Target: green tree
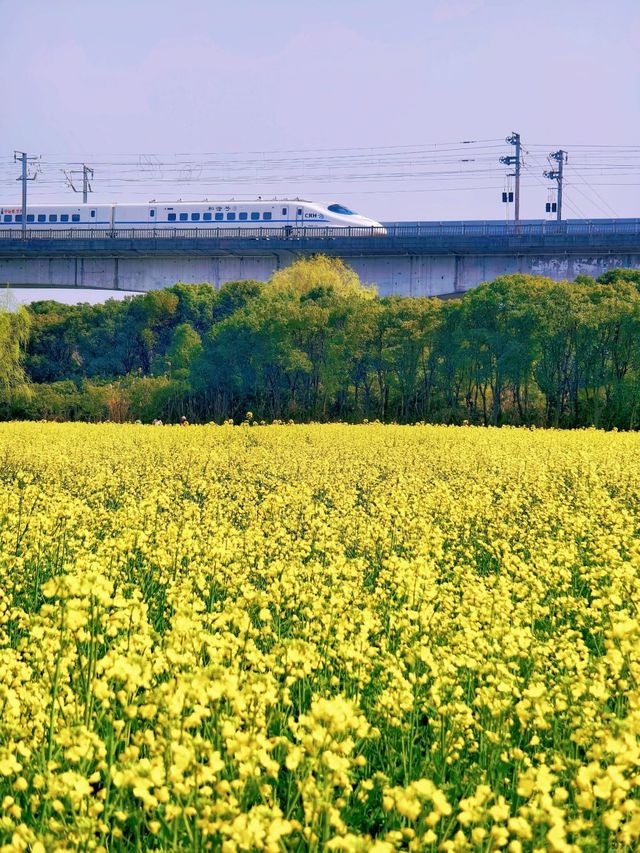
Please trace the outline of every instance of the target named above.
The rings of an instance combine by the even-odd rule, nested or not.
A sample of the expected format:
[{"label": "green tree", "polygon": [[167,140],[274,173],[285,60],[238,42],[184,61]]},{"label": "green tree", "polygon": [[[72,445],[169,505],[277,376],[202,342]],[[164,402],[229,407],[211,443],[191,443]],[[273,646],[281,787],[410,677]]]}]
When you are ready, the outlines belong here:
[{"label": "green tree", "polygon": [[363,285],[355,271],[338,258],[332,258],[322,255],[317,255],[309,258],[304,258],[276,272],[268,283],[268,289],[273,293],[280,292],[301,297],[319,288],[332,292],[339,296],[354,295],[359,298],[372,299],[376,296],[375,288]]},{"label": "green tree", "polygon": [[30,317],[24,307],[12,312],[3,307],[0,311],[0,388],[5,398],[10,398],[11,394],[26,384],[27,379],[24,369],[24,362],[25,350],[29,335],[30,325]]},{"label": "green tree", "polygon": [[380,317],[378,345],[378,364],[385,377],[380,379],[381,392],[390,395],[387,404],[401,421],[423,417],[430,408],[433,386],[435,363],[435,334],[440,318],[441,300],[425,298],[405,298],[394,296],[381,300],[384,317]]},{"label": "green tree", "polygon": [[635,374],[638,367],[640,332],[640,293],[632,282],[613,279],[610,284],[595,284],[587,289],[588,305],[585,305],[578,335],[578,357],[580,361],[581,389],[583,397],[581,422],[600,426],[629,425],[634,394],[629,392],[631,388],[635,389]]},{"label": "green tree", "polygon": [[187,379],[192,362],[200,355],[202,349],[202,338],[190,324],[185,322],[175,327],[166,355],[163,360],[170,377],[178,379]]},{"label": "green tree", "polygon": [[258,297],[264,288],[264,283],[254,280],[242,280],[223,283],[218,292],[213,312],[213,322],[218,322],[230,316]]},{"label": "green tree", "polygon": [[276,305],[277,325],[273,332],[282,345],[279,373],[286,383],[287,404],[294,412],[300,407],[308,417],[326,418],[332,409],[346,410],[352,363],[350,350],[358,336],[358,318],[375,297],[375,291],[361,283],[356,273],[341,260],[324,256],[301,259],[288,267],[275,273],[265,289],[265,297]]},{"label": "green tree", "polygon": [[556,427],[576,425],[581,366],[585,363],[581,353],[581,334],[589,309],[589,298],[584,288],[571,282],[552,282],[543,292],[539,300],[539,333],[542,344],[534,371],[536,381],[545,398],[544,424]]},{"label": "green tree", "polygon": [[170,288],[168,292],[177,297],[178,302],[173,319],[174,324],[188,323],[201,335],[207,332],[214,320],[216,306],[219,300],[219,292],[211,285],[206,283],[198,284],[189,284],[179,283]]},{"label": "green tree", "polygon": [[240,417],[249,409],[261,417],[421,420],[486,423],[538,423],[559,426],[590,424],[636,428],[640,419],[640,272],[614,269],[596,280],[584,275],[569,283],[522,275],[500,277],[452,301],[396,297],[377,298],[343,262],[320,256],[303,260],[275,273],[270,282],[236,281],[221,286],[179,284],[167,290],[98,305],[63,306],[54,302],[34,303],[28,312],[2,316],[4,388],[18,387],[25,374],[33,381],[33,395],[13,393],[10,411],[17,416],[98,419],[108,413],[110,419],[152,415],[172,419],[187,411],[193,419]]},{"label": "green tree", "polygon": [[554,284],[551,280],[525,275],[512,275],[500,277],[469,292],[464,296],[462,303],[467,331],[466,335],[474,382],[481,398],[484,423],[500,424],[503,419],[504,407],[507,403],[521,423],[529,420],[529,392],[533,367],[538,358],[541,341],[538,333],[540,321],[539,301],[542,294]]},{"label": "green tree", "polygon": [[616,268],[610,270],[598,277],[597,282],[604,285],[611,284],[620,281],[630,282],[640,289],[640,270],[636,269]]}]

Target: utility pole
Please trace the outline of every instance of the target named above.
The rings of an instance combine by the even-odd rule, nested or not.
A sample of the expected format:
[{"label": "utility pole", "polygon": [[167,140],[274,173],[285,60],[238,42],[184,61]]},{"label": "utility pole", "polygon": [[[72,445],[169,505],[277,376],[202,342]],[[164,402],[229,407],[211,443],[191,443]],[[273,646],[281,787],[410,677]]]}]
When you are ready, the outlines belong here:
[{"label": "utility pole", "polygon": [[549,159],[557,162],[559,167],[555,170],[548,170],[543,173],[544,177],[550,180],[556,180],[558,189],[557,192],[557,221],[561,221],[562,217],[562,204],[563,182],[563,167],[568,159],[568,153],[561,149],[550,154]]},{"label": "utility pole", "polygon": [[93,180],[94,174],[94,170],[85,164],[82,164],[82,170],[71,170],[68,172],[63,169],[68,184],[74,192],[78,192],[73,182],[72,176],[76,174],[82,174],[83,183],[83,187],[82,191],[83,195],[83,203],[86,204],[88,200],[88,192],[93,192],[89,180],[89,175]]},{"label": "utility pole", "polygon": [[93,180],[94,173],[93,169],[84,164],[83,165],[83,203],[86,204],[88,200],[88,191],[92,191],[89,182],[89,174]]},{"label": "utility pole", "polygon": [[27,169],[29,160],[30,162],[39,159],[34,156],[30,156],[25,152],[14,151],[14,162],[21,161],[22,168],[20,177],[16,179],[22,181],[22,209],[21,224],[22,238],[26,239],[27,211],[27,181],[36,179],[37,173],[29,177]]},{"label": "utility pole", "polygon": [[521,138],[519,133],[513,132],[505,141],[509,144],[515,146],[515,155],[504,156],[500,157],[500,163],[507,165],[514,165],[515,168],[512,174],[515,178],[515,199],[514,216],[516,225],[519,225],[520,215],[520,190],[521,154]]}]

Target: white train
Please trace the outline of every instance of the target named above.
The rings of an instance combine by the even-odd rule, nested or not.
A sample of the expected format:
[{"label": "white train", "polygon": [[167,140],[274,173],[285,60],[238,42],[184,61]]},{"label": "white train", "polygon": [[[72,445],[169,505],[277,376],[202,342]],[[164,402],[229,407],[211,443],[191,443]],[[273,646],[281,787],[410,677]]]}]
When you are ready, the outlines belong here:
[{"label": "white train", "polygon": [[[75,205],[62,204],[28,205],[26,228],[35,230],[90,229],[102,230],[133,229],[198,229],[209,228],[232,229],[237,233],[239,229],[280,228],[289,233],[318,228],[345,228],[372,229],[371,234],[385,234],[385,229],[379,222],[358,214],[339,204],[325,205],[300,199],[270,200],[257,199],[253,201],[150,202],[145,204]],[[22,227],[22,209],[15,206],[0,207],[0,228]]]}]

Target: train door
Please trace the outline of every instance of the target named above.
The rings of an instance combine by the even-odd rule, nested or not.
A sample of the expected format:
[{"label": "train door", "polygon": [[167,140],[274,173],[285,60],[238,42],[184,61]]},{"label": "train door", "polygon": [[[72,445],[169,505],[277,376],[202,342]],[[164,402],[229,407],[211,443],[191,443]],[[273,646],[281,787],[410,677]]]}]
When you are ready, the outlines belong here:
[{"label": "train door", "polygon": [[282,214],[284,225],[284,233],[285,237],[290,237],[293,233],[293,227],[290,223],[289,210],[289,206],[282,208]]},{"label": "train door", "polygon": [[295,211],[295,215],[296,227],[304,227],[304,214],[302,206],[296,206]]}]

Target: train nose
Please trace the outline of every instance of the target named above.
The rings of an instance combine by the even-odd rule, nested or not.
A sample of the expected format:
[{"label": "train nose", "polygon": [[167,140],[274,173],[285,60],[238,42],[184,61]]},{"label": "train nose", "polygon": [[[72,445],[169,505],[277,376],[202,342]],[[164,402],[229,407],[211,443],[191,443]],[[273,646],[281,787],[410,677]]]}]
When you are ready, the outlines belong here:
[{"label": "train nose", "polygon": [[361,221],[357,224],[361,227],[365,227],[374,229],[376,233],[386,233],[386,229],[379,222],[365,217],[361,217]]},{"label": "train nose", "polygon": [[367,224],[372,228],[373,232],[376,236],[387,236],[387,229],[380,223],[372,220]]}]

